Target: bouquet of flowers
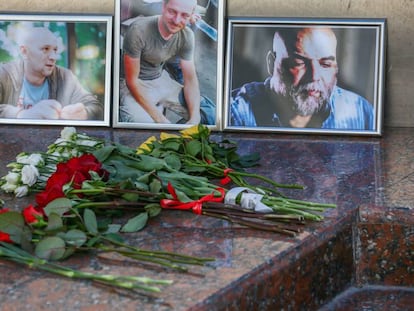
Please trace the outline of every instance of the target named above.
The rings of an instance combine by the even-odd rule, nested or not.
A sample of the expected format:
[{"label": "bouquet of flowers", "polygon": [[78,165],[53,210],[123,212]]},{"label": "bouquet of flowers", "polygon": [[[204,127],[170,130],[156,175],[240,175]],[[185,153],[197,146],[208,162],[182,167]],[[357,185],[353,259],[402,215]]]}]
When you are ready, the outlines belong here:
[{"label": "bouquet of flowers", "polygon": [[[202,264],[213,259],[195,257],[161,251],[155,252],[136,248],[126,244],[122,238],[122,232],[136,232],[144,228],[149,218],[157,216],[163,209],[189,210],[197,214],[221,218],[247,227],[293,235],[298,233],[307,220],[323,220],[322,211],[335,205],[308,202],[286,198],[279,192],[280,188],[302,188],[298,185],[284,185],[257,174],[249,173],[245,169],[258,164],[259,156],[255,154],[240,156],[237,150],[237,145],[229,141],[215,142],[210,139],[210,131],[206,126],[198,125],[181,131],[179,135],[161,132],[159,139],[151,137],[136,149],[77,133],[75,128],[64,128],[59,138],[44,152],[19,154],[14,162],[9,164],[10,172],[0,179],[1,189],[19,197],[34,192],[36,204],[31,205],[19,212],[2,209],[0,213],[0,257],[71,277],[88,278],[118,286],[155,291],[160,290],[151,284],[169,284],[168,280],[153,280],[146,278],[128,278],[116,276],[94,276],[62,267],[51,262],[64,259],[77,251],[115,252],[123,256],[183,271],[186,264]],[[119,223],[119,216],[127,211],[135,215],[123,224]],[[227,189],[231,184],[236,187]],[[257,181],[254,185],[249,180]]]}]

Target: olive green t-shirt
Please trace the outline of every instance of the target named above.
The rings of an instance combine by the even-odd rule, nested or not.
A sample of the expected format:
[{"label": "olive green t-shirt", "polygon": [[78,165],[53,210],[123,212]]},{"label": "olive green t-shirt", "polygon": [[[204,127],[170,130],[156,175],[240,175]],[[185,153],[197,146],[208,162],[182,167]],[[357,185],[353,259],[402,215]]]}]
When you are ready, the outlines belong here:
[{"label": "olive green t-shirt", "polygon": [[123,43],[123,52],[134,58],[140,58],[140,70],[139,79],[146,80],[152,80],[160,77],[165,62],[172,58],[178,57],[185,60],[192,60],[194,48],[194,33],[187,27],[175,34],[168,40],[164,40],[159,32],[157,22],[159,16],[152,16],[148,17],[139,17],[134,23],[130,25],[125,35]]}]

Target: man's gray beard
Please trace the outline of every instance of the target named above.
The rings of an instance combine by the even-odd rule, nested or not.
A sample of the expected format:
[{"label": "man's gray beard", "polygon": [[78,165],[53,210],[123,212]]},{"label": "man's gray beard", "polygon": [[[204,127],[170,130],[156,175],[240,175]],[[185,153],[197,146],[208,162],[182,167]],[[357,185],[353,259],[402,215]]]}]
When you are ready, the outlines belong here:
[{"label": "man's gray beard", "polygon": [[[296,88],[292,86],[289,92],[292,102],[294,111],[301,116],[308,116],[316,114],[324,108],[328,102],[334,86],[336,82],[331,86],[325,88],[321,85],[319,85],[312,83],[300,86]],[[319,97],[309,96],[308,93],[309,90],[315,90],[319,91],[320,95]]]},{"label": "man's gray beard", "polygon": [[325,96],[316,97],[310,96],[292,89],[290,92],[290,96],[293,104],[293,109],[298,115],[303,116],[308,116],[313,115],[320,111],[324,107],[328,100]]},{"label": "man's gray beard", "polygon": [[[312,115],[322,110],[326,105],[329,101],[333,88],[336,84],[336,78],[332,83],[327,89],[322,86],[313,83],[302,85],[298,87],[290,86],[290,87],[280,80],[273,76],[271,83],[273,89],[277,94],[281,95],[287,99],[291,104],[292,111],[297,114],[301,116],[307,116]],[[320,92],[320,96],[316,98],[307,94],[310,89],[318,90]]]}]

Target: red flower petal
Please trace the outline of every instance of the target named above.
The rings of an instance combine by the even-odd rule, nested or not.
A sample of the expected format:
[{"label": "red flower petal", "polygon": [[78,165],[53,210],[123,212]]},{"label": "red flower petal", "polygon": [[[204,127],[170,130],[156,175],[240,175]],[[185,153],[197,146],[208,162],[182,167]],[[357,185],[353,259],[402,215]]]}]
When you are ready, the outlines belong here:
[{"label": "red flower petal", "polygon": [[27,224],[33,224],[38,223],[39,219],[42,218],[43,218],[43,213],[37,210],[34,206],[30,204],[30,205],[25,208],[22,213],[25,220]]},{"label": "red flower petal", "polygon": [[38,208],[42,208],[46,206],[47,204],[55,199],[62,197],[64,197],[64,192],[63,194],[62,186],[58,185],[51,187],[40,193],[37,194],[35,199],[38,206]]},{"label": "red flower petal", "polygon": [[7,233],[0,231],[0,241],[8,243],[12,243],[14,242],[10,239],[10,235]]}]

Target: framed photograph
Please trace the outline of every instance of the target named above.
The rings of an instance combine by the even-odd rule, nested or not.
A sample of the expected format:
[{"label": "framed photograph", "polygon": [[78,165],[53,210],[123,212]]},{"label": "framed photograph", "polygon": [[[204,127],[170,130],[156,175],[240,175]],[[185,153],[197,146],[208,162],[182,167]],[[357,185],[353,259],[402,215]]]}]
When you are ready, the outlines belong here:
[{"label": "framed photograph", "polygon": [[309,19],[241,18],[231,17],[228,21],[228,29],[225,79],[223,129],[238,131],[263,131],[272,132],[364,135],[381,136],[383,115],[386,26],[386,19]]},{"label": "framed photograph", "polygon": [[104,126],[110,126],[110,110],[112,82],[111,78],[112,46],[112,15],[20,15],[0,14],[0,123],[17,124]]},{"label": "framed photograph", "polygon": [[114,101],[113,126],[122,128],[181,129],[200,123],[204,124],[213,130],[221,129],[223,70],[223,48],[224,0],[116,0],[115,8],[114,63]]}]

